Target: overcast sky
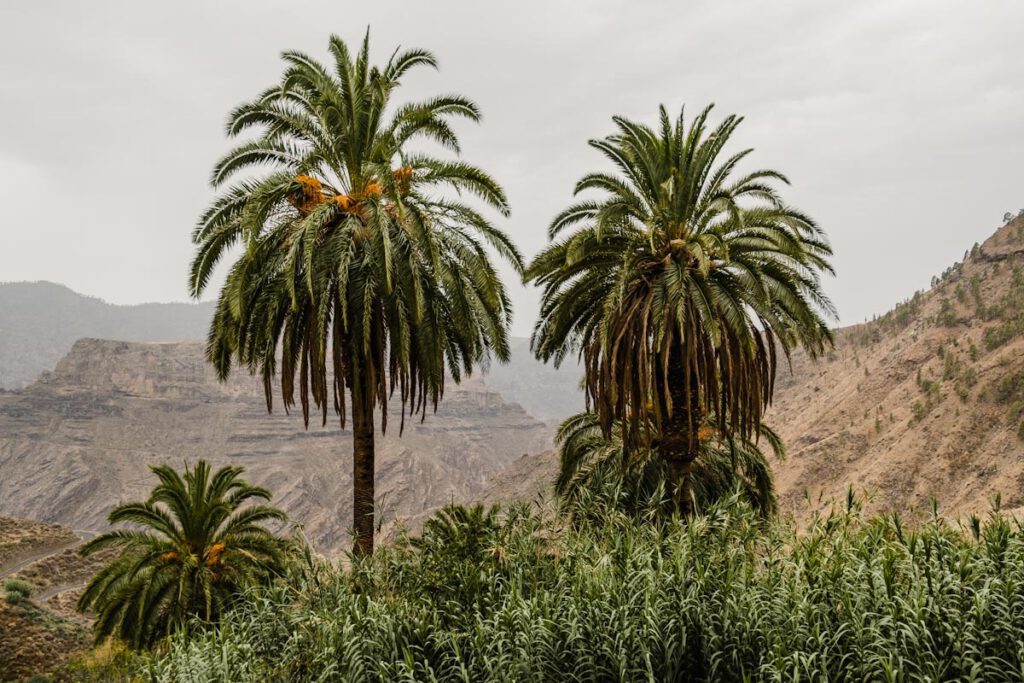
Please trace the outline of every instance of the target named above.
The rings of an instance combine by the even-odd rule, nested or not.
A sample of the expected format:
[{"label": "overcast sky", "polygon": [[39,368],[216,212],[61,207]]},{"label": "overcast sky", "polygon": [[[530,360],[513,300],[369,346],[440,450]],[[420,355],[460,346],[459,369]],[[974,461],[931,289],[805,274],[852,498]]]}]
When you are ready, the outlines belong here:
[{"label": "overcast sky", "polygon": [[[787,199],[817,219],[832,239],[838,276],[827,285],[845,323],[858,322],[912,293],[1000,225],[1004,211],[1024,209],[1024,1],[967,1],[793,2],[436,2],[80,2],[67,2],[3,2],[0,16],[0,281],[51,280],[115,303],[185,300],[191,228],[213,193],[206,183],[212,163],[229,147],[222,128],[227,111],[278,80],[281,50],[298,49],[326,59],[326,40],[332,32],[357,42],[370,24],[374,51],[382,59],[397,45],[434,50],[442,69],[413,72],[399,96],[410,98],[455,91],[476,99],[485,115],[482,125],[459,124],[466,158],[488,169],[506,187],[514,210],[505,227],[529,257],[544,245],[548,219],[569,201],[576,178],[604,164],[585,140],[609,133],[613,113],[653,122],[660,102],[675,110],[685,102],[693,112],[713,101],[719,116],[735,112],[747,118],[735,135],[738,147],[754,146],[752,165],[774,167],[791,177]],[[514,332],[525,335],[532,328],[537,296],[510,277],[517,308]]]}]

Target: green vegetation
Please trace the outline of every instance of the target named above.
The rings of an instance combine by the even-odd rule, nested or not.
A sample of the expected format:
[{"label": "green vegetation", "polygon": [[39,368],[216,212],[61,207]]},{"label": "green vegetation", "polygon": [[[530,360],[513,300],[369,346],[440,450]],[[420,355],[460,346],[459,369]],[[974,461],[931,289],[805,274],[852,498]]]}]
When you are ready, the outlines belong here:
[{"label": "green vegetation", "polygon": [[996,403],[1009,407],[1008,419],[1013,423],[1024,416],[1024,370],[1013,373],[1008,373],[993,381],[989,387],[988,394]]},{"label": "green vegetation", "polygon": [[504,216],[510,211],[503,190],[487,173],[471,164],[424,154],[424,143],[436,143],[457,155],[460,145],[451,123],[459,119],[479,121],[479,107],[466,97],[447,94],[416,103],[395,103],[393,96],[406,73],[419,66],[436,67],[434,55],[421,49],[398,51],[381,67],[369,63],[369,33],[355,55],[341,38],[331,37],[329,47],[334,62],[329,69],[301,52],[284,52],[285,70],[279,83],[230,113],[228,135],[257,133],[227,154],[213,169],[212,184],[219,189],[232,180],[202,217],[193,237],[198,249],[191,270],[192,294],[200,296],[215,265],[233,244],[245,245],[222,289],[211,329],[207,356],[225,378],[234,362],[263,377],[269,411],[277,373],[286,410],[298,399],[307,425],[312,404],[325,421],[333,408],[344,427],[349,404],[352,412],[355,552],[368,555],[373,551],[375,412],[386,430],[388,396],[398,392],[403,417],[436,409],[448,377],[456,382],[492,354],[503,362],[509,358],[507,331],[511,316],[510,300],[487,251],[490,247],[521,273],[521,259],[514,244],[483,215],[459,198],[472,195]]},{"label": "green vegetation", "polygon": [[984,336],[984,343],[990,351],[1003,345],[1020,334],[1024,331],[1024,327],[1019,327],[1017,321],[1006,321],[996,327],[986,330]]},{"label": "green vegetation", "polygon": [[879,342],[883,338],[883,334],[894,334],[905,329],[919,312],[923,301],[923,293],[919,290],[908,300],[897,304],[893,309],[873,320],[871,324],[864,325],[851,339],[854,346],[865,346]]},{"label": "green vegetation", "polygon": [[[562,509],[580,515],[589,510],[615,509],[636,516],[671,516],[674,507],[661,460],[649,450],[627,449],[623,446],[621,423],[615,422],[610,438],[603,435],[596,414],[585,412],[571,417],[562,423],[557,434],[557,441],[560,447],[560,471],[554,486],[562,501]],[[695,461],[691,477],[692,494],[697,512],[737,493],[753,509],[766,516],[775,512],[777,506],[771,470],[764,453],[755,441],[720,436],[707,424],[702,431],[699,457]],[[763,423],[758,434],[780,460],[785,454],[783,444],[777,434]]]},{"label": "green vegetation", "polygon": [[711,508],[698,519],[651,524],[611,512],[598,522],[555,529],[518,507],[503,518],[485,511],[449,509],[428,525],[420,542],[389,546],[346,572],[312,562],[286,581],[260,591],[225,618],[220,628],[170,640],[166,652],[138,665],[137,670],[160,681],[316,680],[320,681],[781,680],[917,681],[950,680],[1019,681],[1024,674],[1024,529],[997,514],[958,528],[936,516],[912,531],[897,517],[862,519],[856,507],[819,518],[799,533],[785,522],[768,522],[734,500]]},{"label": "green vegetation", "polygon": [[990,350],[1000,347],[1012,339],[1024,334],[1024,274],[1019,267],[1014,266],[1012,273],[1010,289],[1001,297],[999,302],[986,309],[986,320],[1001,320],[1000,325],[985,330],[984,339],[985,346]]},{"label": "green vegetation", "polygon": [[745,440],[755,435],[773,392],[778,347],[785,353],[800,345],[813,357],[823,354],[832,337],[824,318],[834,310],[820,288],[819,273],[829,271],[831,250],[821,229],[808,216],[786,205],[774,186],[787,180],[777,171],[761,170],[736,176],[736,166],[751,150],[724,157],[721,153],[742,119],[729,115],[714,129],[708,124],[709,106],[687,124],[682,112],[674,121],[662,107],[657,128],[615,116],[616,133],[589,143],[613,164],[618,174],[598,172],[586,175],[576,184],[576,194],[594,190],[601,198],[581,200],[565,209],[550,224],[549,238],[556,241],[538,255],[527,270],[527,280],[543,287],[541,312],[531,341],[538,358],[557,362],[578,353],[586,373],[586,391],[606,438],[617,421],[628,451],[652,449],[662,459],[674,504],[686,515],[694,510],[690,480],[700,449],[699,427],[713,416],[717,431]]},{"label": "green vegetation", "polygon": [[34,590],[34,586],[26,581],[11,578],[4,581],[5,599],[8,604],[15,605],[25,602],[30,598]]},{"label": "green vegetation", "polygon": [[923,395],[923,399],[919,399],[914,401],[911,406],[912,420],[919,421],[929,414],[936,405],[941,402],[942,398],[939,382],[924,377],[920,367],[916,374],[916,383]]},{"label": "green vegetation", "polygon": [[[941,355],[943,359],[942,381],[953,381],[954,390],[962,402],[967,402],[971,389],[977,384],[978,376],[975,368],[962,360],[953,352],[948,351]],[[972,344],[973,354],[969,352],[971,359],[976,358],[976,349]]]},{"label": "green vegetation", "polygon": [[119,555],[92,578],[77,603],[80,610],[92,610],[96,613],[95,634],[97,643],[113,635],[136,647],[149,646],[192,623],[214,624],[246,589],[268,581],[283,570],[284,543],[263,527],[264,523],[285,520],[283,511],[253,502],[271,498],[268,490],[250,485],[240,478],[242,467],[224,467],[213,473],[205,461],[199,461],[182,476],[168,466],[151,467],[159,482],[147,500],[120,504],[109,515],[110,524],[130,524],[129,529],[109,531],[88,542],[81,551],[85,556],[107,548],[118,548]]},{"label": "green vegetation", "polygon": [[959,321],[956,309],[952,302],[946,298],[942,298],[940,302],[940,309],[937,315],[936,322],[940,325],[946,327],[952,327],[957,325]]}]

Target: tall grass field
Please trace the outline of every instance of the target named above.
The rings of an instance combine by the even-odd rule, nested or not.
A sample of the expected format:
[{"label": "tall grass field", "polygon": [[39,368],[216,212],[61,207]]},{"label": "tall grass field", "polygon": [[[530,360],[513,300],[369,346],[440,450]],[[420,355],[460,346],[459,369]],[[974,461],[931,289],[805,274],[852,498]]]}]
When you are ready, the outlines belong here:
[{"label": "tall grass field", "polygon": [[217,627],[177,635],[159,651],[119,661],[140,680],[193,682],[289,680],[330,681],[1024,681],[1024,533],[1017,521],[994,512],[988,519],[951,523],[934,514],[911,529],[896,516],[862,519],[855,504],[798,528],[786,521],[766,521],[734,500],[688,523],[673,521],[655,524],[610,513],[601,521],[557,527],[521,506],[502,514],[477,508],[449,508],[427,523],[422,537],[381,549],[374,557],[343,570],[307,555],[284,581],[255,593]]}]

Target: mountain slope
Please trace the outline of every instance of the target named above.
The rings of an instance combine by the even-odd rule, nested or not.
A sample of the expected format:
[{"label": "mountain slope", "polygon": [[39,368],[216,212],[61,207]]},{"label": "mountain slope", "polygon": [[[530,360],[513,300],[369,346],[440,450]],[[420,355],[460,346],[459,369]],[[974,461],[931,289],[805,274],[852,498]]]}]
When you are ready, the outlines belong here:
[{"label": "mountain slope", "polygon": [[[65,524],[79,530],[104,529],[106,513],[116,502],[143,496],[154,483],[147,466],[165,461],[175,466],[201,456],[217,464],[243,464],[250,479],[273,490],[275,503],[285,508],[319,549],[329,553],[347,546],[351,514],[351,430],[341,430],[333,414],[324,428],[317,421],[305,432],[300,416],[283,414],[278,400],[274,415],[267,415],[261,385],[245,373],[236,374],[225,384],[219,383],[205,360],[201,343],[143,344],[86,339],[79,341],[58,365],[25,390],[0,395],[0,513]],[[523,454],[550,446],[550,428],[475,379],[448,388],[437,414],[429,414],[424,422],[410,418],[400,438],[398,406],[393,402],[387,435],[379,440],[377,456],[377,494],[384,522],[412,516],[450,501],[475,497],[489,477]]]},{"label": "mountain slope", "polygon": [[789,459],[777,466],[777,487],[787,509],[805,510],[804,493],[811,498],[843,496],[848,484],[868,492],[867,508],[888,510],[923,509],[934,495],[941,510],[955,514],[985,511],[993,494],[1000,493],[1005,507],[1024,506],[1024,218],[1018,217],[933,281],[933,286],[874,321],[839,330],[835,350],[816,364],[801,355],[794,359],[792,375],[782,371],[774,405],[767,418],[781,433],[789,447]]},{"label": "mountain slope", "polygon": [[80,337],[95,337],[134,341],[183,341],[204,339],[213,308],[210,303],[198,304],[180,303],[121,306],[109,304],[99,299],[80,295],[62,285],[46,282],[0,283],[0,389],[14,389],[28,386],[43,370],[51,369]]},{"label": "mountain slope", "polygon": [[[52,369],[78,339],[87,337],[142,342],[204,341],[213,311],[213,303],[160,303],[125,306],[114,305],[76,293],[62,285],[46,282],[0,283],[0,390],[25,388],[45,370]],[[492,363],[484,377],[485,384],[522,406],[532,415],[544,421],[558,421],[582,408],[582,396],[577,387],[579,371],[568,364],[560,370],[538,362],[530,352],[528,338],[511,338],[512,358],[509,364]]]}]

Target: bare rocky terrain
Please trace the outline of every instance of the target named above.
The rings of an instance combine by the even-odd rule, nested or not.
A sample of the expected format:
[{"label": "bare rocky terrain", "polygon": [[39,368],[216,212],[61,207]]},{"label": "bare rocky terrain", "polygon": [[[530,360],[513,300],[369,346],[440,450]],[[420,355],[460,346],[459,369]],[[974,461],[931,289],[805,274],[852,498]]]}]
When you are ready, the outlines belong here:
[{"label": "bare rocky terrain", "polygon": [[[119,501],[144,497],[154,482],[147,467],[162,461],[176,466],[202,456],[217,465],[229,463],[245,466],[249,479],[274,491],[276,504],[284,508],[318,549],[331,554],[346,546],[351,515],[351,431],[341,429],[333,414],[324,428],[317,422],[304,431],[300,415],[286,415],[278,404],[273,415],[267,415],[260,383],[241,372],[222,385],[204,361],[201,343],[145,344],[82,339],[58,364],[26,389],[0,395],[0,513],[59,523],[81,530],[103,530],[107,511]],[[524,454],[549,447],[551,429],[474,378],[458,386],[451,384],[436,415],[429,412],[425,422],[408,418],[404,434],[399,438],[398,404],[393,403],[387,435],[379,440],[377,459],[377,494],[384,526],[455,500],[472,499],[493,475]]]},{"label": "bare rocky terrain", "polygon": [[4,517],[0,517],[0,577],[5,577],[16,572],[22,567],[38,558],[43,557],[67,547],[76,546],[80,539],[73,531],[60,525],[50,524],[32,520]]},{"label": "bare rocky terrain", "polygon": [[801,354],[794,358],[792,374],[783,370],[769,418],[788,444],[788,459],[776,467],[776,483],[784,508],[798,513],[821,507],[819,500],[845,496],[847,485],[864,494],[868,511],[924,511],[935,496],[941,512],[953,515],[987,512],[992,496],[1000,494],[1004,509],[1024,506],[1024,218],[1016,218],[936,279],[933,286],[873,321],[839,330],[834,351],[816,363]]}]

